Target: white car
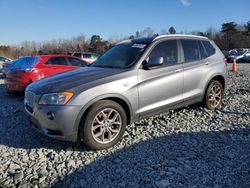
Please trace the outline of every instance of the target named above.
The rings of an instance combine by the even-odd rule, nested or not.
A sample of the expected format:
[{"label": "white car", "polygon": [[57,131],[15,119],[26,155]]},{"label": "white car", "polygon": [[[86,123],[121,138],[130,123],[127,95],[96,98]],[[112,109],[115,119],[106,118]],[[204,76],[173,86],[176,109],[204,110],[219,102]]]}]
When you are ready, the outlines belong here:
[{"label": "white car", "polygon": [[246,53],[242,59],[242,62],[246,63],[250,63],[250,51]]},{"label": "white car", "polygon": [[3,70],[3,64],[6,63],[10,62],[13,60],[4,56],[0,56],[0,72],[4,71]]},{"label": "white car", "polygon": [[96,60],[99,56],[98,54],[90,52],[74,52],[70,55],[74,56],[79,57],[85,61],[90,64]]}]

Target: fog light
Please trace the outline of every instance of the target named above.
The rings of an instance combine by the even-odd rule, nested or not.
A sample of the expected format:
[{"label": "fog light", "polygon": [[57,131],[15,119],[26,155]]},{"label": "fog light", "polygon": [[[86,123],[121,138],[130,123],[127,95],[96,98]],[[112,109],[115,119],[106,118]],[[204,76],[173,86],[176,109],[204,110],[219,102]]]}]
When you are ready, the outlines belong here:
[{"label": "fog light", "polygon": [[50,111],[47,113],[47,115],[48,119],[53,120],[54,118],[54,113]]}]

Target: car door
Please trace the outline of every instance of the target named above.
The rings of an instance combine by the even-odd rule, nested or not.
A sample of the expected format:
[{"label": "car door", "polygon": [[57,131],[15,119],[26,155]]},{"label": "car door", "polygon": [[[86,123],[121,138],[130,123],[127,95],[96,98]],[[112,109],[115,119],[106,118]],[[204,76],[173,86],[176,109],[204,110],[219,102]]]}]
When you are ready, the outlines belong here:
[{"label": "car door", "polygon": [[184,82],[183,93],[183,97],[185,101],[190,100],[200,101],[201,98],[203,93],[204,86],[203,79],[206,74],[207,71],[209,70],[208,67],[211,62],[209,62],[207,58],[206,60],[207,55],[204,49],[204,47],[201,41],[200,40],[190,39],[183,39],[182,41],[181,39],[182,49],[182,53],[183,57],[182,62],[183,62]]},{"label": "car door", "polygon": [[139,113],[141,117],[145,117],[161,112],[178,104],[182,102],[183,77],[183,73],[182,66],[179,62],[178,44],[177,40],[166,40],[158,43],[152,50],[147,57],[145,61],[150,61],[150,58],[163,57],[163,64],[154,68],[147,70],[142,68],[138,69],[138,77],[139,107]]},{"label": "car door", "polygon": [[74,69],[76,67],[74,67],[70,65],[69,64],[65,58],[66,57],[51,57],[51,58],[47,60],[47,61],[44,65],[44,71],[43,69],[44,77],[59,73],[70,70]]}]

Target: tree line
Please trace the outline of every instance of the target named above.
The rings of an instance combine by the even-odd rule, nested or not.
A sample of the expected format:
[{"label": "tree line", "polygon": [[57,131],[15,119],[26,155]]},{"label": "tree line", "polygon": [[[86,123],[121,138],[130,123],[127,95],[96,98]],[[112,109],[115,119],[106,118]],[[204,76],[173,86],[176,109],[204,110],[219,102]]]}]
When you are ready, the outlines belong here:
[{"label": "tree line", "polygon": [[[35,54],[57,54],[61,53],[65,54],[76,51],[89,51],[94,52],[100,54],[117,42],[126,39],[132,39],[152,36],[157,34],[152,28],[148,27],[141,31],[137,31],[132,35],[125,37],[121,37],[117,36],[111,37],[107,40],[103,40],[100,35],[93,35],[90,39],[86,39],[86,37],[82,33],[77,36],[70,39],[59,39],[48,41],[41,42],[27,41],[22,42],[20,45],[0,45],[0,55],[4,55],[13,58],[17,58],[21,56],[25,56]],[[205,32],[198,31],[184,32],[183,31],[177,32],[175,28],[172,25],[168,30],[164,29],[158,34],[187,34],[198,35],[207,37],[212,40],[218,45],[220,49],[224,50],[228,50],[236,48],[250,48],[250,20],[246,24],[239,24],[232,22],[223,23],[219,31],[212,27],[208,28]]]}]

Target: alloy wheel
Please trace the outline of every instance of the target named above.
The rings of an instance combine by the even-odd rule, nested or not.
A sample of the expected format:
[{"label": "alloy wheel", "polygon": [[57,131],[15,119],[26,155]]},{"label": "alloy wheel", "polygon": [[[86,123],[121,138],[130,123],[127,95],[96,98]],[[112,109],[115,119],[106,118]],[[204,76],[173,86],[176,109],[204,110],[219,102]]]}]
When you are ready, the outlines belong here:
[{"label": "alloy wheel", "polygon": [[112,142],[119,134],[121,130],[122,123],[122,119],[120,114],[119,113],[119,112],[114,109],[110,108],[106,108],[97,113],[92,122],[91,128],[91,132],[93,137],[98,143],[105,144]]},{"label": "alloy wheel", "polygon": [[215,84],[216,85],[213,85],[210,91],[208,97],[209,95],[209,100],[208,100],[211,106],[214,108],[218,107],[219,103],[220,104],[222,96],[222,91],[219,85]]}]

